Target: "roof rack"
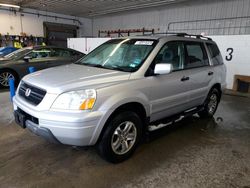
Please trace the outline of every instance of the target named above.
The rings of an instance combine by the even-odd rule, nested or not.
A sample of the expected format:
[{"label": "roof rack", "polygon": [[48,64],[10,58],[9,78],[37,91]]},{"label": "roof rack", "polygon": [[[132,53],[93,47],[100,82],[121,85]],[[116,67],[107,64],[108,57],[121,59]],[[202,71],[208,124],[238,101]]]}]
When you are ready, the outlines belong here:
[{"label": "roof rack", "polygon": [[208,37],[206,37],[202,35],[195,35],[184,33],[181,33],[177,34],[177,36],[188,37],[193,38],[191,37],[199,39],[204,39],[212,41],[212,39]]},{"label": "roof rack", "polygon": [[208,37],[206,37],[202,35],[196,35],[184,33],[167,32],[163,33],[160,33],[146,34],[143,36],[147,35],[145,36],[160,35],[174,35],[182,37],[187,37],[201,39],[211,40],[212,42],[212,39]]}]

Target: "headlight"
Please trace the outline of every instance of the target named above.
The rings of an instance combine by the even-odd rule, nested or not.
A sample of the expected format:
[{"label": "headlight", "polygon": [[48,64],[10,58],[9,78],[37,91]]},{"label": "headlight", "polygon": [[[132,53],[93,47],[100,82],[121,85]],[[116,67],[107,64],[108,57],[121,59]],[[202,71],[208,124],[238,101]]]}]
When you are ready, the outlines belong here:
[{"label": "headlight", "polygon": [[53,109],[68,110],[88,110],[93,108],[96,98],[96,91],[93,89],[86,89],[88,90],[73,91],[61,94],[62,95],[59,95],[53,104],[51,108]]}]

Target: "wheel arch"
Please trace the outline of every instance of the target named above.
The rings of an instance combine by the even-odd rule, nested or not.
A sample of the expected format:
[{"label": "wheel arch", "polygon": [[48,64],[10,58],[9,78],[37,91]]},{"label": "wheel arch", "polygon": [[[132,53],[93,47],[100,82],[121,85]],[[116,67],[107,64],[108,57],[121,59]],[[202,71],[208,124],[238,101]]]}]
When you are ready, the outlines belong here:
[{"label": "wheel arch", "polygon": [[211,90],[215,88],[216,89],[217,89],[220,95],[219,98],[220,96],[219,100],[220,100],[222,95],[222,91],[221,84],[219,83],[215,83],[217,84],[214,84],[211,88],[209,92],[213,91]]},{"label": "wheel arch", "polygon": [[2,68],[1,67],[0,72],[4,71],[8,71],[14,74],[16,75],[14,76],[16,76],[18,80],[20,80],[20,76],[19,75],[14,69],[8,68]]},{"label": "wheel arch", "polygon": [[1,72],[7,71],[12,73],[12,75],[13,73],[16,79],[15,82],[16,87],[17,86],[20,80],[20,76],[14,69],[8,68],[1,68],[0,71]]},{"label": "wheel arch", "polygon": [[141,118],[143,126],[143,133],[146,129],[146,127],[148,123],[148,119],[145,107],[141,103],[137,102],[127,102],[129,103],[125,103],[116,108],[109,116],[105,122],[99,135],[98,136],[96,143],[97,144],[102,138],[105,131],[105,130],[109,124],[109,123],[112,119],[113,118],[118,114],[125,111],[130,111],[134,112]]}]

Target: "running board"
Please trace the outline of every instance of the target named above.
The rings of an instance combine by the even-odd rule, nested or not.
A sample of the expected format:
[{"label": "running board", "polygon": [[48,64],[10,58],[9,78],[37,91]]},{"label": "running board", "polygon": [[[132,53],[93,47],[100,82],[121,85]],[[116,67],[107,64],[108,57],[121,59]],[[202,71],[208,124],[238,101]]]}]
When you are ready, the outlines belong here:
[{"label": "running board", "polygon": [[194,107],[196,108],[189,109],[179,114],[177,114],[173,116],[171,116],[167,118],[154,122],[150,123],[150,125],[148,127],[148,131],[152,132],[153,131],[160,129],[167,126],[171,125],[180,121],[184,118],[192,115],[199,112],[199,111],[203,110],[203,107]]}]

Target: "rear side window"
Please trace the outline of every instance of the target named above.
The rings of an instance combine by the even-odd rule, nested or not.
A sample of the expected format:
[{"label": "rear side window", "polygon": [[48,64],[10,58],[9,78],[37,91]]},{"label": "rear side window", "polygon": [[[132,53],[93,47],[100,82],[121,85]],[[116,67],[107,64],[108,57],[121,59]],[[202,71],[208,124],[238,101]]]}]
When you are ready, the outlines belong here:
[{"label": "rear side window", "polygon": [[211,56],[213,65],[218,65],[223,64],[223,60],[221,55],[219,49],[216,44],[207,43],[207,45],[209,52]]},{"label": "rear side window", "polygon": [[206,55],[205,49],[202,43],[194,42],[188,42],[185,44],[186,48],[186,59],[184,67],[187,68],[193,68],[205,66],[209,65],[207,54]]},{"label": "rear side window", "polygon": [[29,56],[33,58],[31,59],[40,59],[47,58],[51,57],[51,50],[49,49],[44,48],[42,49],[35,49],[31,51],[28,55]]},{"label": "rear side window", "polygon": [[71,56],[70,51],[65,49],[61,49],[60,48],[56,49],[53,49],[53,52],[51,56],[54,57],[55,57],[70,58]]}]

